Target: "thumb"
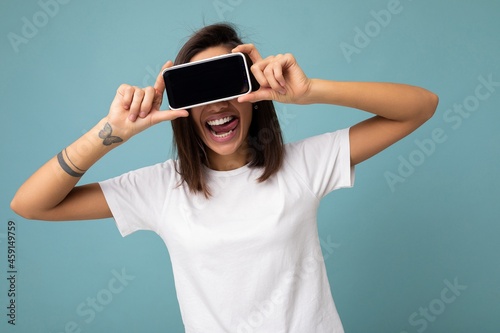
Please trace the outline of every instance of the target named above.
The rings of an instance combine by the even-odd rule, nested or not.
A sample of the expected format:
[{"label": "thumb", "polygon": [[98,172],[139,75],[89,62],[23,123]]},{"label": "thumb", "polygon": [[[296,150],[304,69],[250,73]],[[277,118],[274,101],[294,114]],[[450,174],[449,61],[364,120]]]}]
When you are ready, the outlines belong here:
[{"label": "thumb", "polygon": [[183,117],[188,117],[190,113],[186,110],[173,110],[159,111],[157,110],[150,113],[151,119],[151,125],[153,125],[166,121],[170,121]]},{"label": "thumb", "polygon": [[272,89],[262,87],[258,90],[245,95],[238,98],[238,102],[242,103],[243,102],[249,102],[253,103],[258,102],[264,100],[273,100]]}]

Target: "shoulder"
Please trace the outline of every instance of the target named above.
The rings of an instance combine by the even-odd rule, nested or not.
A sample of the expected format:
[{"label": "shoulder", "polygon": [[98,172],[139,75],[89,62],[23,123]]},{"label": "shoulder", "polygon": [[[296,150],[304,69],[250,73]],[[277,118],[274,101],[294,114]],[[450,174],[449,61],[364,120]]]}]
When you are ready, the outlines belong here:
[{"label": "shoulder", "polygon": [[349,132],[350,128],[343,128],[345,129],[340,129],[333,132],[329,132],[317,135],[303,139],[298,141],[285,144],[285,158],[289,158],[301,153],[306,154],[309,152],[312,153],[317,153],[326,149],[336,147],[344,146],[349,144]]},{"label": "shoulder", "polygon": [[166,182],[169,182],[179,177],[177,164],[176,160],[169,159],[163,162],[143,167],[129,171],[118,176],[104,181],[100,183],[110,182],[123,184],[128,183],[131,185],[145,184],[146,183],[150,185],[159,184]]},{"label": "shoulder", "polygon": [[127,174],[138,174],[142,175],[155,174],[165,174],[175,173],[177,168],[177,161],[170,159],[169,160],[151,165],[143,167],[127,172]]},{"label": "shoulder", "polygon": [[284,173],[290,175],[291,179],[299,179],[313,193],[316,198],[321,198],[330,192],[338,188],[353,186],[354,172],[350,162],[349,131],[349,127],[336,131],[318,135],[286,145],[285,152],[285,162],[283,168]]}]

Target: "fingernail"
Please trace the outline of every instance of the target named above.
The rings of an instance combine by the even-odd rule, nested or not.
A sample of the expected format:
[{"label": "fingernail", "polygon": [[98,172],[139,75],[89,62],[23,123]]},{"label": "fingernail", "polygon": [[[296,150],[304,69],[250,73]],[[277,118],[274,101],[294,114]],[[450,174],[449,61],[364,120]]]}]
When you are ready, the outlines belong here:
[{"label": "fingernail", "polygon": [[129,118],[129,120],[133,122],[137,119],[137,115],[133,114],[130,114],[128,118]]},{"label": "fingernail", "polygon": [[143,118],[146,117],[146,113],[145,112],[141,112],[139,115],[139,117]]}]

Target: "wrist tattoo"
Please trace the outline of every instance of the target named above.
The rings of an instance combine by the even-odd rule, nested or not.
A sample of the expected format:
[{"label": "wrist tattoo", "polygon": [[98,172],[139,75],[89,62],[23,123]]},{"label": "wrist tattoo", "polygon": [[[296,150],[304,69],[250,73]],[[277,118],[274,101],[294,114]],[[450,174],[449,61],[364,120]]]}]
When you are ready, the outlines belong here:
[{"label": "wrist tattoo", "polygon": [[61,167],[68,175],[79,178],[80,177],[81,177],[85,174],[83,173],[75,172],[66,162],[61,151],[57,156],[58,161]]},{"label": "wrist tattoo", "polygon": [[99,133],[99,137],[104,140],[103,141],[104,146],[108,146],[114,143],[118,143],[123,141],[123,139],[117,136],[112,136],[112,128],[110,124],[106,123],[104,127]]}]

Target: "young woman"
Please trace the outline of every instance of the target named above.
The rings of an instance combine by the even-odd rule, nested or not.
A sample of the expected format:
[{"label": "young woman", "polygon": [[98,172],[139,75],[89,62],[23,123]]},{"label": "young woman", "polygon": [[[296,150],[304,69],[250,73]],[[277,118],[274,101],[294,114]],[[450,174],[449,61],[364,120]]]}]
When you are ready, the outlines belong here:
[{"label": "young woman", "polygon": [[[232,27],[219,24],[206,27],[195,33],[179,52],[176,64],[198,60],[232,52],[244,52],[253,61],[251,70],[261,87],[256,91],[237,99],[193,108],[189,110],[160,111],[164,84],[160,74],[154,87],[141,88],[125,85],[119,87],[108,114],[91,130],[41,167],[19,189],[11,204],[13,211],[27,218],[51,221],[114,218],[123,237],[138,230],[154,230],[164,241],[171,257],[178,299],[186,332],[344,332],[333,301],[317,234],[316,215],[321,198],[333,190],[353,185],[354,167],[412,132],[432,116],[439,102],[436,95],[424,89],[403,84],[329,81],[307,77],[291,54],[262,57],[253,45],[242,43]],[[162,121],[172,121],[178,158],[145,168],[99,183],[75,186],[84,172],[108,152],[142,131]],[[373,117],[351,127],[284,145],[272,101],[307,105],[317,103],[346,106],[373,113]],[[169,60],[163,68],[173,66]]]}]

